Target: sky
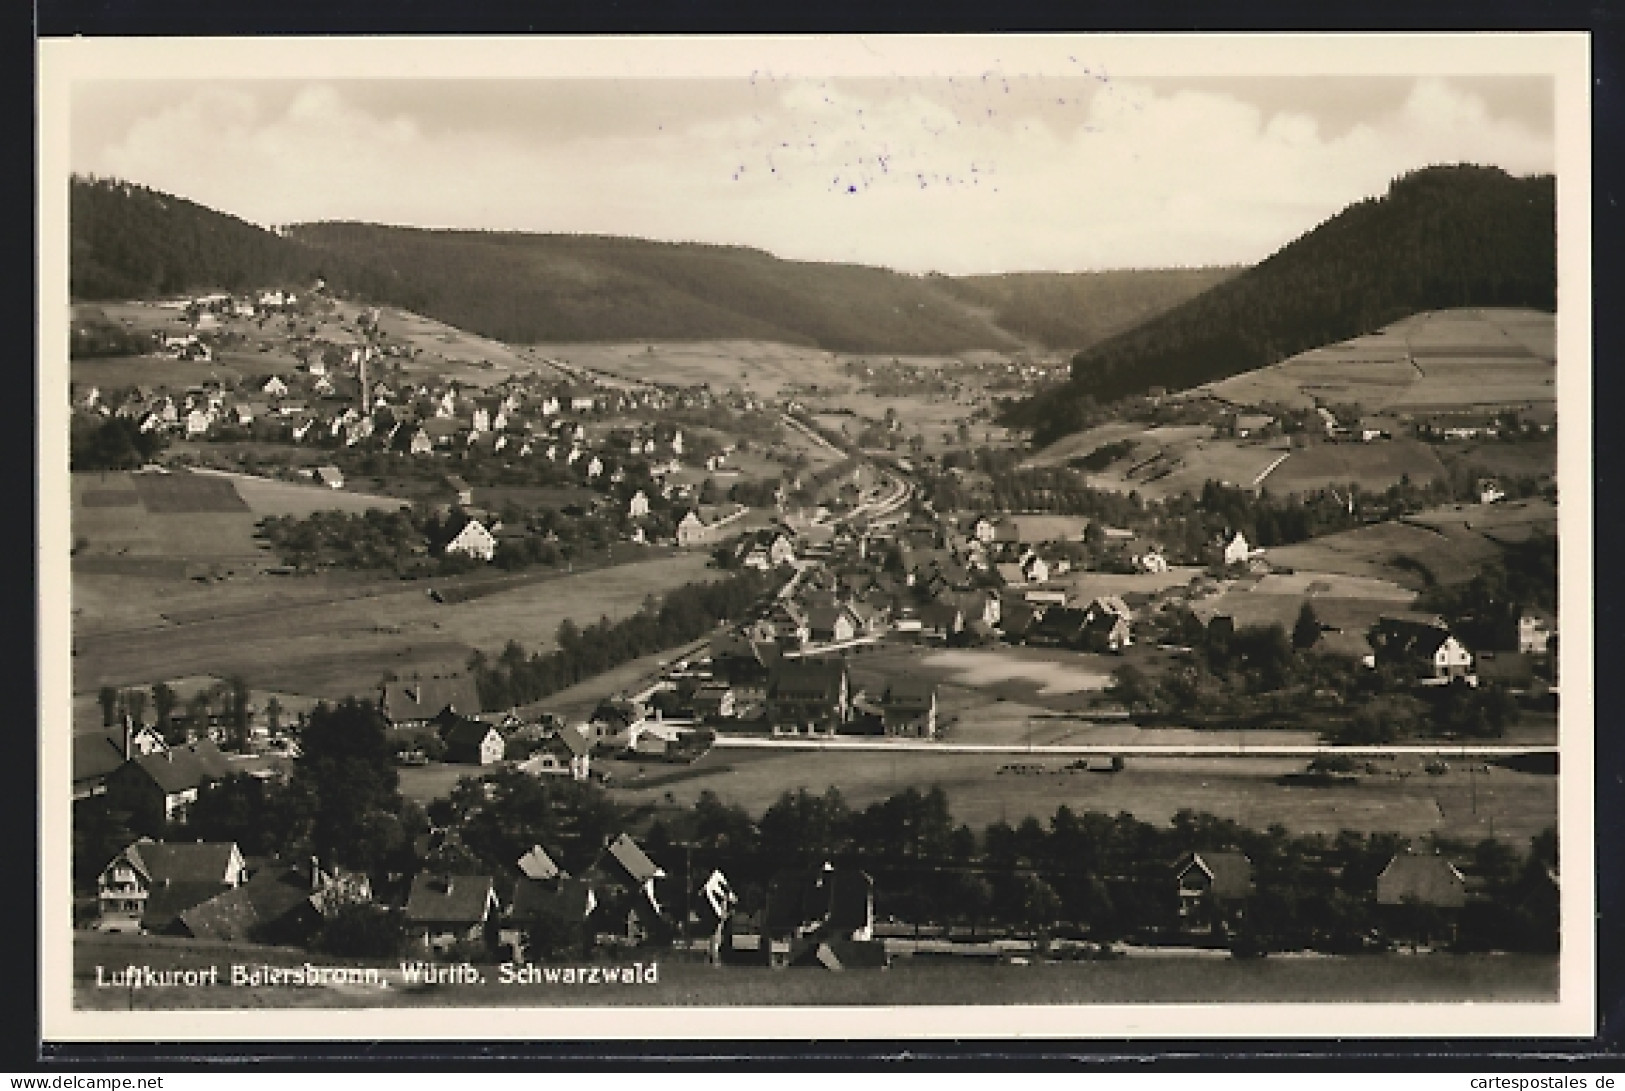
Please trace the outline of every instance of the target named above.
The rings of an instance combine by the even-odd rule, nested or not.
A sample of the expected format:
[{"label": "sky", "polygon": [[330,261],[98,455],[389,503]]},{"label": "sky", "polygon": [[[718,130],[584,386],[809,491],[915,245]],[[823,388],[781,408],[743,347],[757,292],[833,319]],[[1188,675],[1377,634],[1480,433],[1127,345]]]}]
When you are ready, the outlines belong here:
[{"label": "sky", "polygon": [[755,73],[722,79],[163,79],[83,81],[73,87],[69,156],[74,172],[135,181],[268,226],[318,220],[354,220],[433,227],[604,234],[753,246],[792,259],[865,263],[907,271],[956,274],[1253,264],[1356,200],[1380,194],[1401,173],[1438,163],[1475,162],[1526,175],[1555,170],[1552,80],[1541,75],[1111,76],[1074,61],[1043,72],[1001,70],[828,78]]}]

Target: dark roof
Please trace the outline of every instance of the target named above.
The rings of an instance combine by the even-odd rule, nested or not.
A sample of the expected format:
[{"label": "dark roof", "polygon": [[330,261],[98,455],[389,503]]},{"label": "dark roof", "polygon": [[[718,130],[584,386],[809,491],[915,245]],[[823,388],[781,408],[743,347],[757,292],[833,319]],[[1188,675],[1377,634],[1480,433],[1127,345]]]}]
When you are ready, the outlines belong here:
[{"label": "dark roof", "polygon": [[149,893],[140,923],[142,928],[151,932],[167,932],[182,913],[233,888],[222,882],[201,882],[179,881],[154,886]]},{"label": "dark roof", "polygon": [[1511,683],[1527,683],[1532,680],[1535,657],[1524,653],[1503,651],[1499,652],[1481,653],[1476,659],[1476,671],[1481,680]]},{"label": "dark roof", "polygon": [[963,621],[963,611],[955,604],[931,600],[918,608],[917,615],[923,625],[928,627],[950,629]]},{"label": "dark roof", "polygon": [[636,722],[639,718],[636,710],[629,701],[608,699],[599,703],[590,716],[590,722],[594,723],[615,724],[624,727]]},{"label": "dark roof", "polygon": [[514,921],[529,921],[541,918],[550,918],[567,921],[584,921],[596,906],[596,897],[589,883],[565,877],[558,881],[546,881],[522,877],[515,886],[512,902],[507,917]]},{"label": "dark roof", "polygon": [[113,732],[73,736],[72,744],[73,778],[74,782],[99,781],[124,764],[122,729]]},{"label": "dark roof", "polygon": [[417,923],[438,923],[473,924],[485,920],[494,891],[493,880],[488,876],[419,873],[414,877],[405,908],[406,921]]},{"label": "dark roof", "polygon": [[771,881],[767,897],[766,928],[772,933],[800,930],[811,927],[824,934],[852,931],[869,925],[873,894],[873,881],[865,872],[823,868],[778,872]]},{"label": "dark roof", "polygon": [[786,660],[779,663],[768,686],[767,696],[771,699],[786,699],[837,700],[840,695],[842,682],[846,675],[846,663],[839,659],[819,660]]},{"label": "dark roof", "polygon": [[446,732],[445,741],[448,747],[466,747],[477,748],[481,746],[489,734],[497,729],[491,725],[478,720],[460,719]]},{"label": "dark roof", "polygon": [[169,796],[224,778],[229,768],[224,758],[212,742],[205,741],[148,755],[137,755],[125,764],[141,772]]},{"label": "dark roof", "polygon": [[450,676],[385,682],[380,706],[385,718],[395,723],[428,720],[449,708],[465,716],[477,715],[483,711],[474,679],[468,676]]},{"label": "dark roof", "polygon": [[1085,629],[1091,632],[1108,634],[1120,626],[1127,628],[1130,624],[1128,618],[1122,615],[1106,612],[1098,612],[1088,615],[1085,625]]},{"label": "dark roof", "polygon": [[848,612],[845,607],[837,605],[816,606],[808,611],[808,624],[811,629],[818,632],[833,631],[840,617]]},{"label": "dark roof", "polygon": [[1437,619],[1416,620],[1416,615],[1406,616],[1383,615],[1368,631],[1369,641],[1384,661],[1409,662],[1431,662],[1440,649],[1452,636],[1445,624]]},{"label": "dark roof", "polygon": [[1459,907],[1465,903],[1465,879],[1450,862],[1439,855],[1397,854],[1379,876],[1377,882],[1377,902],[1384,905],[1397,905],[1412,899],[1424,904],[1439,907]]},{"label": "dark roof", "polygon": [[1242,852],[1233,850],[1213,851],[1188,852],[1176,866],[1176,874],[1182,875],[1193,866],[1202,870],[1210,877],[1212,894],[1221,898],[1245,898],[1253,892],[1252,867],[1250,859]]},{"label": "dark roof", "polygon": [[1077,607],[1057,606],[1045,610],[1041,617],[1032,622],[1030,628],[1038,634],[1062,637],[1079,635],[1087,628],[1089,616],[1085,610]]},{"label": "dark roof", "polygon": [[923,710],[928,709],[936,694],[936,684],[930,680],[917,677],[901,677],[888,680],[882,700],[888,706],[895,708],[917,708]]},{"label": "dark roof", "polygon": [[241,885],[179,913],[180,923],[193,938],[223,940],[247,940],[255,938],[261,929],[294,913],[316,909],[309,886],[296,871],[262,874]]},{"label": "dark roof", "polygon": [[134,843],[125,850],[125,854],[154,886],[166,883],[207,883],[219,885],[225,882],[228,867],[236,847],[235,842],[193,842],[167,843],[143,839]]}]

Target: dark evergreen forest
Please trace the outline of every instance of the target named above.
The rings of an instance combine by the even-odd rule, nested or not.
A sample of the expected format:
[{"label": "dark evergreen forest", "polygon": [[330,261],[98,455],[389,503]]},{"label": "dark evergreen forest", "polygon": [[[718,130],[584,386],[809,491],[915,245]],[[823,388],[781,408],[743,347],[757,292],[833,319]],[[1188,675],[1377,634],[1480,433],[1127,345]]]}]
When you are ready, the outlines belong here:
[{"label": "dark evergreen forest", "polygon": [[1555,310],[1556,270],[1555,180],[1551,175],[1515,179],[1497,168],[1460,165],[1422,169],[1395,180],[1386,195],[1354,204],[1257,265],[1129,331],[1105,340],[1073,357],[1071,382],[1062,389],[1014,406],[1007,415],[1010,423],[1033,429],[1037,443],[1046,443],[1084,427],[1090,406],[1144,393],[1153,387],[1183,389],[1276,363],[1296,353],[1370,332],[1417,312],[1455,307],[1496,306]]}]

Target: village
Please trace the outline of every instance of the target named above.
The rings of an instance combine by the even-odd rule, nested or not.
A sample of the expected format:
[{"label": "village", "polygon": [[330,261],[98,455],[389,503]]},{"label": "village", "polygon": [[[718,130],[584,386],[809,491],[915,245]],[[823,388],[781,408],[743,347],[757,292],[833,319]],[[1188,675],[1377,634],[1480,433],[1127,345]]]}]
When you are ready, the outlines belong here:
[{"label": "village", "polygon": [[[853,430],[810,389],[789,386],[775,397],[624,380],[550,355],[523,372],[478,383],[409,370],[413,350],[386,332],[379,310],[331,301],[320,285],[162,303],[188,333],[154,333],[145,353],[200,368],[255,331],[281,327],[295,368],[167,385],[74,385],[75,421],[154,440],[132,480],[140,501],[195,478],[284,481],[360,502],[342,517],[320,502],[258,521],[259,571],[295,580],[346,568],[435,581],[430,598],[448,604],[481,568],[573,567],[594,549],[695,555],[733,588],[732,598],[667,625],[651,608],[547,654],[515,651],[386,678],[339,705],[266,696],[241,679],[184,697],[165,683],[101,686],[99,727],[75,733],[74,792],[89,861],[78,859],[77,921],[92,933],[306,946],[335,955],[522,960],[653,945],[717,964],[871,967],[902,958],[1118,957],[1142,947],[1257,953],[1294,946],[1339,951],[1507,942],[1511,920],[1549,922],[1555,906],[1555,859],[1504,844],[1509,833],[1551,825],[1538,813],[1475,837],[1480,756],[1447,762],[1447,752],[1506,738],[1524,779],[1555,759],[1555,613],[1535,602],[1491,619],[1478,602],[1431,593],[1431,610],[1390,572],[1302,562],[1303,550],[1400,519],[1505,528],[1510,543],[1553,516],[1552,489],[1479,475],[1459,493],[1403,486],[1317,495],[1309,534],[1257,530],[1282,512],[1256,482],[1190,503],[1120,499],[1093,514],[1068,513],[1055,475],[1098,471],[1135,453],[1132,441],[1074,454],[1083,470],[966,462],[968,433],[899,444],[896,413]],[[1473,817],[1426,836],[1326,846],[1312,821],[1287,855],[1351,908],[1339,929],[1268,920],[1284,872],[1234,847],[1238,831],[1158,830],[1165,857],[1073,873],[1039,847],[1008,855],[946,841],[919,857],[937,877],[927,884],[886,851],[854,843],[857,819],[921,801],[892,774],[867,809],[809,818],[820,797],[790,794],[808,763],[978,760],[981,777],[1076,772],[1126,780],[1207,749],[1276,760],[1269,783],[1326,796],[1409,776],[1383,748],[1413,739],[1436,747],[1409,761],[1422,780],[1470,781]],[[374,849],[316,851],[310,833],[249,846],[216,838],[250,810],[309,793],[323,728],[344,717],[388,790],[371,813],[391,831]],[[1153,412],[1198,419],[1218,443],[1309,431],[1318,444],[1383,444],[1400,431],[1440,444],[1550,427],[1493,411],[1398,420],[1225,408],[1154,394]],[[824,831],[778,857],[702,833],[717,808],[765,833],[780,808]],[[552,844],[476,835],[500,802],[575,815]],[[775,770],[750,797],[728,794],[740,761]],[[538,676],[565,669],[589,679],[561,706]],[[74,560],[89,572],[130,562],[88,540]],[[660,620],[659,661],[617,649]],[[1039,490],[1013,509],[1008,483]],[[1518,942],[1545,944],[1546,923]]]}]

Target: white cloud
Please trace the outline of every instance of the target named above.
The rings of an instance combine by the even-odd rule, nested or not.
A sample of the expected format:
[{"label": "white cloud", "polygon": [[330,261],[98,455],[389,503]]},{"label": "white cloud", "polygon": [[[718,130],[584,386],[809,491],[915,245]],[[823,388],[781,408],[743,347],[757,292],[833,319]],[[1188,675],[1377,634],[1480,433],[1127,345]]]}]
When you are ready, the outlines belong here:
[{"label": "white cloud", "polygon": [[[743,87],[732,113],[710,106],[692,122],[596,137],[494,128],[428,129],[403,110],[364,108],[333,86],[309,86],[273,111],[248,91],[205,86],[150,112],[75,169],[130,178],[266,224],[340,218],[445,226],[625,234],[754,245],[793,258],[857,261],[947,272],[1253,262],[1354,200],[1382,191],[1393,176],[1434,162],[1490,162],[1519,173],[1553,169],[1551,139],[1493,115],[1482,100],[1438,79],[1420,79],[1402,107],[1328,138],[1309,113],[1271,113],[1219,91],[1154,91],[1125,83],[976,81],[801,81],[769,90]],[[673,82],[668,97],[681,118],[683,87]]]}]

